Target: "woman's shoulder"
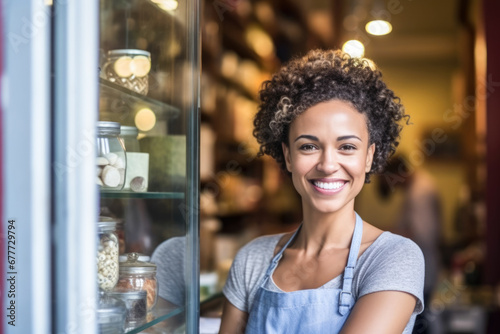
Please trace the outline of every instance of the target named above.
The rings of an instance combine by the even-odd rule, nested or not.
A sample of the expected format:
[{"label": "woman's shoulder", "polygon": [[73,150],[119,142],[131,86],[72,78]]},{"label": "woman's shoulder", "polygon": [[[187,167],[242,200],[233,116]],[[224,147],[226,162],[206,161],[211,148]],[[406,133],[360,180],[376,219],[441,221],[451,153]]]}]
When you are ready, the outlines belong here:
[{"label": "woman's shoulder", "polygon": [[415,264],[417,266],[424,263],[424,259],[423,254],[419,246],[415,242],[410,239],[388,231],[383,231],[361,256],[360,259],[364,258],[372,260],[377,259],[376,263],[380,261],[387,262],[407,262]]},{"label": "woman's shoulder", "polygon": [[243,246],[238,252],[237,257],[246,257],[250,255],[253,257],[266,256],[272,255],[276,246],[284,234],[274,234],[268,235],[260,236],[252,240]]},{"label": "woman's shoulder", "polygon": [[[272,258],[274,249],[281,236],[282,235],[265,235],[257,238],[249,242],[238,251],[231,266],[231,268],[226,285],[226,292],[233,290],[245,291],[249,292],[258,282],[264,273]],[[240,296],[241,301],[247,299]]]},{"label": "woman's shoulder", "polygon": [[383,249],[402,249],[408,251],[412,250],[417,252],[421,250],[418,245],[412,240],[408,238],[388,231],[384,231],[379,237],[378,248]]}]

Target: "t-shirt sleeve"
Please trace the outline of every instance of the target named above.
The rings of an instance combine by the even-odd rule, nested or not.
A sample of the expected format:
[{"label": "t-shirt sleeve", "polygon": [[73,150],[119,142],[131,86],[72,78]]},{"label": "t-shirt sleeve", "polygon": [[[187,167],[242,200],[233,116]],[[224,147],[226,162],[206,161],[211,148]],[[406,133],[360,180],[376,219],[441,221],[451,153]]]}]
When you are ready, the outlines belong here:
[{"label": "t-shirt sleeve", "polygon": [[253,303],[256,293],[268,267],[272,258],[275,247],[282,234],[272,235],[258,237],[247,244],[239,250],[231,266],[226,283],[223,289],[223,293],[228,300],[232,304],[241,311],[249,312]]},{"label": "t-shirt sleeve", "polygon": [[247,254],[247,250],[244,246],[237,254],[230,268],[226,282],[223,288],[223,292],[224,296],[228,299],[228,301],[241,311],[248,312],[247,297],[247,290],[244,279],[245,275],[245,265]]},{"label": "t-shirt sleeve", "polygon": [[423,294],[425,270],[424,258],[421,250],[414,242],[409,239],[397,236],[388,242],[369,260],[369,264],[361,274],[359,280],[358,298],[370,293],[382,291],[400,291],[409,293],[417,298],[417,303],[414,312],[417,314],[423,312]]}]

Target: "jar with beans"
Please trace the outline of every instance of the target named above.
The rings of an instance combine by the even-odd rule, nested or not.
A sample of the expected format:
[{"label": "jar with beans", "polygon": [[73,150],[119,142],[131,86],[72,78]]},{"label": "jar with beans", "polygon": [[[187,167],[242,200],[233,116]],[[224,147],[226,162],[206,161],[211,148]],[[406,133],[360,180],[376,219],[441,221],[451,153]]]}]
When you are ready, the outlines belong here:
[{"label": "jar with beans", "polygon": [[147,292],[147,308],[148,312],[152,310],[156,303],[158,292],[158,287],[156,277],[156,265],[150,262],[139,261],[139,253],[128,253],[126,262],[120,262],[119,273],[119,279],[114,291],[139,291],[143,290]]},{"label": "jar with beans", "polygon": [[119,271],[119,242],[116,233],[116,221],[108,217],[100,217],[97,224],[98,234],[97,265],[97,277],[98,285],[101,290],[108,291],[113,289],[118,281]]}]

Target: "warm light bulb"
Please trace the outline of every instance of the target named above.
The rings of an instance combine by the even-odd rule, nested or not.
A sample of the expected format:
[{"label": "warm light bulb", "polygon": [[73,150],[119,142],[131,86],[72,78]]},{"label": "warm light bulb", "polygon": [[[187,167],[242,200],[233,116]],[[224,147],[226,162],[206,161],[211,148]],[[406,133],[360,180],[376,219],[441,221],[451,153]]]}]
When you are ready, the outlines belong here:
[{"label": "warm light bulb", "polygon": [[365,27],[366,31],[370,34],[378,36],[386,35],[390,33],[392,30],[392,26],[388,21],[382,20],[375,20],[368,22]]},{"label": "warm light bulb", "polygon": [[360,58],[364,56],[364,50],[365,50],[364,46],[360,41],[356,40],[350,40],[346,42],[345,42],[342,48],[343,51],[348,54],[352,57],[355,58]]},{"label": "warm light bulb", "polygon": [[151,109],[147,108],[142,108],[144,109],[139,110],[135,116],[135,117],[134,121],[137,128],[142,131],[148,131],[152,129],[155,125],[156,123],[156,117],[154,113]]},{"label": "warm light bulb", "polygon": [[170,11],[176,10],[178,6],[178,2],[175,0],[162,0],[162,1],[157,3],[158,7],[162,8],[163,10]]}]

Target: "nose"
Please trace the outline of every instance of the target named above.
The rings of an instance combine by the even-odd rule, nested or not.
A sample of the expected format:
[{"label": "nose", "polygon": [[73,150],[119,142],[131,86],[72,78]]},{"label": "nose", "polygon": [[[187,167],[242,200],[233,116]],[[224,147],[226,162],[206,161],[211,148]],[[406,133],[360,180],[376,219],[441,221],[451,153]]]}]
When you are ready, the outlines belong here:
[{"label": "nose", "polygon": [[336,171],[337,171],[339,167],[338,158],[335,153],[334,150],[324,150],[320,156],[320,158],[317,164],[317,170],[327,175],[332,174]]}]

